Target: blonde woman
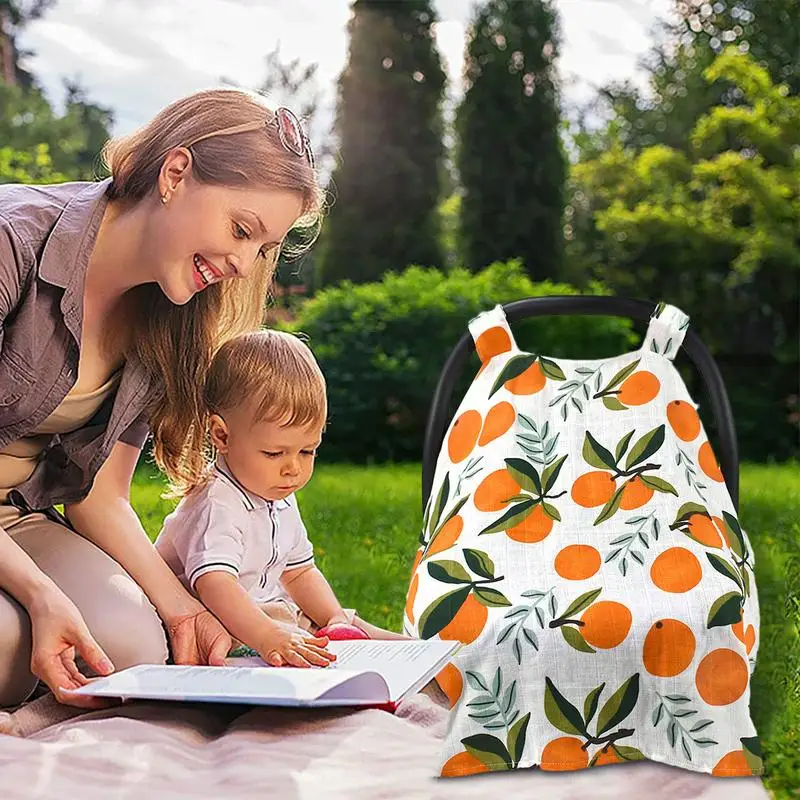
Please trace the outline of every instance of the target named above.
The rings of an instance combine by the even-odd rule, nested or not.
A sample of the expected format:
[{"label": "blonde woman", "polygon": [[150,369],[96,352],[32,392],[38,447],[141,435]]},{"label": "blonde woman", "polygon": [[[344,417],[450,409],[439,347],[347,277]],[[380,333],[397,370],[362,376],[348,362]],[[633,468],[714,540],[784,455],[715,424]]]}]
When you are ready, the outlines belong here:
[{"label": "blonde woman", "polygon": [[[222,88],[199,92],[170,104],[140,131],[108,143],[104,155],[112,177],[102,181],[44,186],[0,185],[0,628],[0,708],[20,704],[42,679],[62,702],[87,704],[62,693],[85,683],[88,670],[102,674],[139,663],[162,663],[171,655],[176,663],[220,664],[233,642],[221,623],[187,591],[150,543],[129,499],[131,479],[148,432],[152,434],[155,459],[174,487],[193,485],[204,467],[202,381],[214,353],[228,338],[261,325],[268,287],[281,244],[294,226],[318,220],[322,200],[309,143],[293,114],[285,109],[269,110],[256,95]],[[65,517],[53,508],[63,503]]]}]

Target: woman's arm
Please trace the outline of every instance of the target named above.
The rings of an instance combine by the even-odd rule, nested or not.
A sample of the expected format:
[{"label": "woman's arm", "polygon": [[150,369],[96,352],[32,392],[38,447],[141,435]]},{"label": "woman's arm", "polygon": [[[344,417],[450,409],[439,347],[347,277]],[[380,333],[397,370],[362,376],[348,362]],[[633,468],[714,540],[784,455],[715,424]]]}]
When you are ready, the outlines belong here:
[{"label": "woman's arm", "polygon": [[222,664],[231,646],[231,636],[198,600],[189,594],[149,540],[130,502],[130,487],[140,450],[119,440],[114,446],[110,455],[98,472],[90,492],[83,500],[65,507],[66,516],[77,532],[98,546],[124,568],[150,599],[167,628],[172,646],[173,658],[176,663],[197,663]]},{"label": "woman's arm", "polygon": [[89,494],[81,501],[65,506],[65,515],[76,531],[99,547],[121,565],[142,589],[156,608],[162,619],[169,624],[170,619],[182,616],[195,609],[199,604],[185,589],[176,576],[154,548],[130,502],[130,487],[140,451],[136,448],[123,442],[116,442],[110,455],[98,472]]},{"label": "woman's arm", "polygon": [[113,671],[113,665],[89,632],[77,608],[49,577],[42,572],[28,555],[13,540],[4,529],[0,527],[0,585],[26,609],[31,621],[32,643],[29,668],[33,674],[47,684],[60,702],[87,707],[98,707],[104,704],[92,698],[74,697],[64,694],[63,689],[73,690],[85,685],[88,679],[79,672],[75,662],[76,653],[82,655],[85,661],[97,674],[104,675]]}]

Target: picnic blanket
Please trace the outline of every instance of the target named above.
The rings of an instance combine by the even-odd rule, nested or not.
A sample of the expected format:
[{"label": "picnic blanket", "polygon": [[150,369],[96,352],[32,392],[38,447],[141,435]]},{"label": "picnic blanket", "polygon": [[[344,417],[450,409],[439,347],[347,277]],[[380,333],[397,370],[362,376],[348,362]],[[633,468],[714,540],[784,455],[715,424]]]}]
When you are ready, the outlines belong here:
[{"label": "picnic blanket", "polygon": [[768,796],[758,777],[721,779],[647,761],[568,773],[547,773],[533,768],[459,779],[433,777],[448,719],[447,702],[433,683],[401,703],[394,715],[378,709],[296,709],[146,702],[132,702],[91,713],[60,705],[47,693],[11,714],[0,713],[0,797],[4,800],[28,800],[76,795],[83,800],[129,800],[141,798],[211,800],[260,797],[284,800],[383,800],[389,798],[436,800],[484,799],[492,793],[520,798],[551,798],[645,796],[655,799],[698,798],[705,800],[762,800]]}]

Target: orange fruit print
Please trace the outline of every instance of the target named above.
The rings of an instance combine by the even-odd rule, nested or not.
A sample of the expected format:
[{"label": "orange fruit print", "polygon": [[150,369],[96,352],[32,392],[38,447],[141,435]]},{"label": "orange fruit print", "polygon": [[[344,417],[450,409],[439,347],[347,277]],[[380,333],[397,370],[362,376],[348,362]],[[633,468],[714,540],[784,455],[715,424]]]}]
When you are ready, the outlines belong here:
[{"label": "orange fruit print", "polygon": [[465,644],[473,642],[481,633],[486,623],[488,616],[488,608],[478,601],[474,595],[470,594],[458,611],[452,621],[440,630],[439,638],[443,640],[458,640]]},{"label": "orange fruit print", "polygon": [[685,442],[690,442],[694,440],[700,432],[701,426],[699,415],[695,409],[685,401],[676,400],[671,402],[667,406],[667,418],[669,423],[677,437]]},{"label": "orange fruit print", "polygon": [[632,620],[631,611],[623,604],[613,601],[600,601],[589,607],[580,618],[584,624],[580,629],[585,640],[594,647],[608,649],[616,647],[624,641],[630,631]]},{"label": "orange fruit print", "polygon": [[688,625],[676,619],[662,619],[655,623],[648,632],[645,638],[643,649],[643,663],[647,671],[652,675],[660,677],[673,677],[685,671],[692,661],[696,647],[695,637]]},{"label": "orange fruit print", "polygon": [[660,382],[654,374],[648,371],[639,371],[633,373],[621,384],[617,398],[622,403],[627,406],[633,406],[642,405],[651,401],[657,396],[660,390]]},{"label": "orange fruit print", "polygon": [[452,463],[458,463],[466,459],[475,447],[482,427],[482,419],[480,413],[474,410],[467,410],[455,421],[448,438],[448,453]]},{"label": "orange fruit print", "polygon": [[[741,524],[714,449],[722,448],[692,395],[674,361],[687,359],[682,345],[688,318],[672,306],[659,304],[640,346],[608,358],[566,358],[569,343],[555,326],[519,347],[500,306],[468,323],[482,367],[465,396],[446,401],[452,422],[432,413],[441,446],[432,476],[426,468],[423,527],[405,601],[404,632],[415,638],[446,641],[461,645],[435,676],[437,694],[451,713],[437,765],[443,777],[538,767],[547,771],[577,770],[649,759],[708,775],[761,775],[761,745],[749,711],[750,682],[760,650],[759,609],[754,566],[757,554]],[[544,313],[560,304],[511,303],[511,316],[525,318],[528,308]]]}]

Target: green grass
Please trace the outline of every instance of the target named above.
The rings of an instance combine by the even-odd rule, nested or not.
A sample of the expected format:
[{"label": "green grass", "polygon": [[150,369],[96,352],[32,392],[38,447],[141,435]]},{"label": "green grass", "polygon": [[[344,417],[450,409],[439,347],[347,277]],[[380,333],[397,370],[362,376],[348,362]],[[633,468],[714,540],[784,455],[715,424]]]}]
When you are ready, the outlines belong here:
[{"label": "green grass", "polygon": [[[742,471],[741,519],[756,552],[756,577],[761,609],[761,637],[757,667],[752,680],[751,713],[762,742],[765,760],[765,784],[777,800],[797,797],[800,783],[800,537],[800,465],[779,466],[745,465]],[[311,483],[299,495],[304,519],[315,547],[317,563],[345,606],[355,607],[362,616],[377,624],[400,631],[410,569],[421,524],[420,469],[418,465],[368,467],[320,465]],[[147,469],[137,472],[132,498],[150,536],[154,538],[175,502],[160,500],[163,484]]]}]

